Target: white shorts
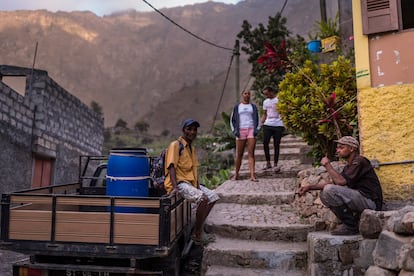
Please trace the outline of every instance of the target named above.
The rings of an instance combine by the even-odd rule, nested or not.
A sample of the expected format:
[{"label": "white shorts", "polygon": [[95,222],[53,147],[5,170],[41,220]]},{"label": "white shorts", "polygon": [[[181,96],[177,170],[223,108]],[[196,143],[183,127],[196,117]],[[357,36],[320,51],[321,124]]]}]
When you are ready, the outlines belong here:
[{"label": "white shorts", "polygon": [[185,182],[181,182],[177,184],[178,190],[178,191],[183,197],[191,202],[195,202],[198,205],[203,195],[207,198],[209,203],[213,203],[219,200],[219,196],[213,191],[201,185],[199,189],[196,188],[189,183]]}]

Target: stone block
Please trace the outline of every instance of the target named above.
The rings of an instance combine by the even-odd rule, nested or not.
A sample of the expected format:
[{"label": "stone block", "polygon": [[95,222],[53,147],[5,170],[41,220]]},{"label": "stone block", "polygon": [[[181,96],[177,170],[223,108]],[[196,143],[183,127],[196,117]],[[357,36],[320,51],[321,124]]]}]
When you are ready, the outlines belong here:
[{"label": "stone block", "polygon": [[350,269],[353,269],[353,275],[362,275],[362,269],[354,265],[354,260],[359,258],[359,244],[362,240],[361,235],[347,236],[333,236],[326,232],[313,232],[308,235],[308,255],[309,269],[312,275],[348,275],[343,273],[348,273]]},{"label": "stone block", "polygon": [[375,239],[363,239],[359,244],[359,255],[354,261],[355,265],[359,267],[367,269],[369,266],[374,265],[374,262],[372,253],[375,248],[377,240]]},{"label": "stone block", "polygon": [[412,205],[408,205],[400,209],[393,211],[394,212],[392,216],[388,219],[386,225],[383,227],[387,230],[390,231],[394,231],[400,226],[398,226],[401,222],[402,219],[405,214],[410,212],[414,212],[414,206]]},{"label": "stone block", "polygon": [[403,248],[405,244],[409,243],[412,237],[405,237],[389,231],[383,230],[379,237],[375,248],[373,253],[374,263],[377,266],[388,269],[393,270],[400,270],[399,263],[398,258],[399,260],[400,253]]},{"label": "stone block", "polygon": [[363,237],[369,239],[377,239],[381,232],[384,228],[389,218],[396,214],[396,211],[378,211],[367,209],[361,214],[361,217],[359,227],[360,232]]},{"label": "stone block", "polygon": [[414,272],[414,238],[412,238],[409,244],[404,245],[401,251],[399,259],[400,260],[399,267],[400,267],[404,270]]},{"label": "stone block", "polygon": [[401,220],[397,221],[394,227],[394,231],[399,234],[414,235],[414,211],[410,212],[408,212],[402,215]]},{"label": "stone block", "polygon": [[396,276],[399,275],[395,272],[388,270],[382,268],[377,266],[370,266],[367,271],[366,270],[365,276]]},{"label": "stone block", "polygon": [[411,271],[401,270],[398,275],[399,276],[414,276],[414,272]]}]

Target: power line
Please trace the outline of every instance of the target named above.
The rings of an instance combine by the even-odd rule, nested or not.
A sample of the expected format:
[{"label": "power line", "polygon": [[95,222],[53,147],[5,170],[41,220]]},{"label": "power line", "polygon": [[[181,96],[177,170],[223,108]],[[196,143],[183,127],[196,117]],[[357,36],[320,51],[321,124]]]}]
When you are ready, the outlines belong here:
[{"label": "power line", "polygon": [[216,110],[215,115],[214,115],[210,131],[210,133],[212,133],[214,125],[221,103],[224,93],[226,85],[228,80],[229,74],[231,69],[234,56],[234,53],[231,57],[229,65],[227,70],[225,79],[221,94]]},{"label": "power line", "polygon": [[233,49],[226,47],[218,45],[207,40],[197,35],[186,29],[171,19],[153,6],[148,2],[145,0],[141,0],[144,2],[154,10],[166,19],[181,29],[197,39],[202,41],[212,46],[226,50],[234,51],[233,50]]},{"label": "power line", "polygon": [[282,8],[280,12],[280,14],[282,14],[285,8],[288,1],[289,0],[285,0],[285,1]]}]

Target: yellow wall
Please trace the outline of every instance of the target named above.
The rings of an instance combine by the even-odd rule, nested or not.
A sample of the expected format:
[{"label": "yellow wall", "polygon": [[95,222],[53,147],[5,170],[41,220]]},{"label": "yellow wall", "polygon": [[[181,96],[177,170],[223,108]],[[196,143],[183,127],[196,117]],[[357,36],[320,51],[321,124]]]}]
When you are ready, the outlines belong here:
[{"label": "yellow wall", "polygon": [[[376,159],[380,163],[396,162],[414,160],[414,84],[407,85],[389,86],[379,88],[367,88],[358,91],[359,118],[360,123],[361,153],[369,159]],[[414,163],[409,164],[384,165],[375,171],[380,179],[384,192],[385,199],[410,199],[414,198]]]},{"label": "yellow wall", "polygon": [[354,46],[355,54],[356,68],[357,88],[370,87],[371,85],[370,69],[369,56],[369,46],[368,37],[362,34],[362,24],[361,11],[360,0],[353,0],[352,8],[353,16],[353,26]]},{"label": "yellow wall", "polygon": [[[369,159],[376,159],[380,163],[396,162],[414,160],[414,83],[388,86],[377,88],[371,88],[371,78],[369,54],[369,37],[362,34],[362,24],[360,0],[353,0],[353,13],[355,56],[357,78],[359,127],[361,147],[361,153]],[[385,199],[414,199],[414,163],[407,164],[384,165],[375,170],[381,181]],[[398,35],[394,35],[397,44]]]}]

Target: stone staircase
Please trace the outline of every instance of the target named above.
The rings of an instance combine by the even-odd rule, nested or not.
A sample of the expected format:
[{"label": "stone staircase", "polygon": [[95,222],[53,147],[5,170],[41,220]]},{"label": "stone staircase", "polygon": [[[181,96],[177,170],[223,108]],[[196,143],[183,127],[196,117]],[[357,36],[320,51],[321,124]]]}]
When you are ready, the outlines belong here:
[{"label": "stone staircase", "polygon": [[259,182],[248,181],[248,159],[243,160],[240,176],[241,180],[235,181],[228,180],[215,190],[222,197],[211,212],[206,222],[206,229],[216,235],[216,241],[205,247],[204,251],[202,269],[204,276],[245,276],[268,275],[304,275],[307,267],[307,234],[315,229],[313,225],[303,223],[300,218],[290,205],[295,195],[296,175],[301,170],[311,167],[305,158],[306,144],[294,136],[289,135],[282,137],[279,165],[281,169],[281,173],[276,173],[271,170],[263,170],[265,163],[263,148],[258,144],[256,150],[256,172]]}]

